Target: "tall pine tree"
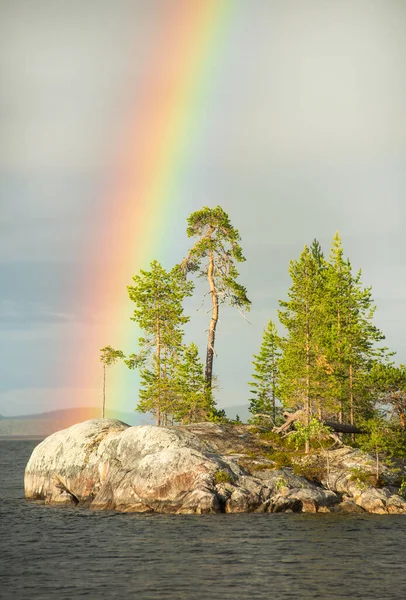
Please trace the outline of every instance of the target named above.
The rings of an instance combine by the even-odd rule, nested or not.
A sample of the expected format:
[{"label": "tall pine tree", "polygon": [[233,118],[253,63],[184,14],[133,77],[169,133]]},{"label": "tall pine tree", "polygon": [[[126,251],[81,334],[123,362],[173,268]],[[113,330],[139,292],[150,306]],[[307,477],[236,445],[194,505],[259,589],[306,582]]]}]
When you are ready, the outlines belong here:
[{"label": "tall pine tree", "polygon": [[211,301],[211,318],[209,326],[206,359],[205,378],[208,389],[212,388],[214,351],[216,331],[219,318],[219,308],[222,303],[228,303],[239,309],[249,310],[251,304],[245,288],[237,280],[239,274],[236,268],[236,263],[245,261],[240,243],[241,239],[238,232],[231,223],[229,217],[221,207],[212,208],[206,207],[191,214],[188,219],[187,236],[198,239],[181,265],[186,272],[197,272],[199,276],[207,279]]}]

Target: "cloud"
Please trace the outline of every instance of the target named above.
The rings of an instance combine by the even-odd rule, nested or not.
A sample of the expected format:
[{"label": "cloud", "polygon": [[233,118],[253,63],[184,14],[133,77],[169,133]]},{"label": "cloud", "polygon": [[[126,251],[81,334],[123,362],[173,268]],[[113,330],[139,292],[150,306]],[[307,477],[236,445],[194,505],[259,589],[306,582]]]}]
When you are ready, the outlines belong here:
[{"label": "cloud", "polygon": [[[205,205],[222,205],[241,234],[247,262],[241,265],[241,278],[253,302],[249,326],[229,309],[221,311],[216,362],[222,389],[219,396],[223,405],[246,401],[251,355],[258,350],[263,329],[289,288],[288,264],[317,236],[327,253],[335,230],[342,234],[345,252],[357,268],[362,267],[364,285],[371,285],[379,306],[376,319],[404,363],[406,359],[404,320],[406,236],[405,116],[406,6],[396,1],[343,3],[311,0],[304,2],[237,2],[222,32],[221,49],[210,66],[209,82],[197,105],[189,106],[195,125],[176,194],[176,206],[166,230],[158,230],[157,257],[168,267],[186,253],[189,243],[184,231],[187,214]],[[115,253],[119,242],[112,239],[107,263],[90,265],[90,255],[103,228],[103,207],[113,200],[112,187],[134,155],[125,153],[128,132],[140,110],[142,91],[151,76],[151,52],[158,48],[164,54],[172,49],[161,45],[160,29],[169,1],[96,0],[92,2],[41,0],[32,3],[16,0],[3,7],[0,37],[0,125],[3,137],[0,152],[0,279],[2,286],[0,324],[2,328],[1,387],[15,391],[17,406],[28,411],[52,401],[71,404],[70,375],[77,362],[97,360],[98,340],[91,357],[78,357],[84,339],[96,336],[91,325],[103,319],[83,297],[83,285],[95,276],[106,280],[125,258]],[[193,318],[186,335],[199,343],[203,356],[206,339],[207,313],[196,313],[199,297],[186,305]],[[42,386],[52,386],[44,401]],[[7,407],[10,395],[1,397]]]}]

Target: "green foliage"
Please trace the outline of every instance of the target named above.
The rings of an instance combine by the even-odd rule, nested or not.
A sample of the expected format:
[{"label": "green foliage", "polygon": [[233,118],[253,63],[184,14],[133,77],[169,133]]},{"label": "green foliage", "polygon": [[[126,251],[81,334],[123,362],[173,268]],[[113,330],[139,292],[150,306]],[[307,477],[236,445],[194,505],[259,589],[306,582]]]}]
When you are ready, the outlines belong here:
[{"label": "green foliage", "polygon": [[279,319],[281,323],[287,330],[287,336],[281,340],[283,354],[279,362],[279,389],[281,398],[286,406],[294,409],[303,408],[308,419],[317,405],[320,389],[320,382],[328,368],[321,350],[324,319],[321,300],[322,296],[323,280],[322,259],[320,255],[315,256],[311,250],[306,245],[298,261],[291,261],[289,271],[292,282],[287,301],[280,301]]},{"label": "green foliage", "polygon": [[331,432],[331,429],[322,424],[321,422],[314,418],[312,418],[308,425],[304,424],[297,420],[294,425],[295,429],[289,436],[289,440],[297,450],[300,448],[305,446],[307,442],[311,443],[312,442],[317,444],[323,448],[323,442],[328,439]]},{"label": "green foliage", "polygon": [[102,418],[106,417],[105,416],[106,392],[106,372],[108,368],[114,365],[117,361],[121,359],[125,359],[125,354],[120,350],[115,350],[109,345],[100,350],[101,354],[100,357],[100,361],[103,365],[103,397],[102,414]]},{"label": "green foliage", "polygon": [[358,446],[364,451],[373,453],[385,461],[389,461],[392,459],[401,459],[406,460],[406,437],[404,431],[397,426],[397,424],[390,421],[381,414],[377,412],[375,417],[363,422],[362,427],[367,433],[357,437]]},{"label": "green foliage", "polygon": [[288,294],[288,300],[280,302],[279,319],[288,332],[281,342],[283,354],[279,362],[279,383],[280,397],[288,408],[303,409],[308,420],[316,413],[321,420],[325,415],[353,423],[356,417],[369,417],[373,411],[374,399],[371,391],[370,374],[373,363],[387,358],[387,349],[376,346],[385,337],[373,323],[375,308],[372,301],[371,288],[363,288],[361,280],[361,271],[354,274],[349,260],[344,258],[341,240],[337,232],[333,240],[329,259],[325,260],[319,243],[315,240],[310,248],[305,246],[299,260],[290,262],[291,287]]},{"label": "green foliage", "polygon": [[274,485],[277,490],[280,491],[284,488],[287,487],[288,483],[286,479],[286,478],[282,477],[278,477],[274,482]]},{"label": "green foliage", "polygon": [[326,297],[327,301],[326,322],[330,325],[327,339],[329,363],[332,367],[332,392],[338,403],[338,409],[342,417],[347,413],[350,423],[354,422],[355,415],[365,416],[370,412],[373,400],[370,393],[369,372],[373,359],[385,356],[385,348],[376,348],[376,343],[384,339],[383,335],[373,324],[375,309],[371,294],[371,288],[363,288],[361,280],[361,270],[354,274],[349,259],[344,259],[340,236],[336,234],[333,240],[326,280]]},{"label": "green foliage", "polygon": [[207,278],[207,267],[204,262],[212,252],[214,259],[214,279],[216,290],[221,302],[228,301],[231,305],[249,309],[250,303],[247,297],[245,288],[237,283],[238,273],[234,264],[245,261],[240,243],[241,239],[237,229],[233,227],[227,214],[221,207],[212,208],[206,207],[191,214],[188,219],[187,236],[199,239],[193,246],[183,264],[187,271],[196,272],[203,277]]},{"label": "green foliage", "polygon": [[[270,320],[264,332],[259,354],[254,356],[252,363],[254,366],[254,371],[252,375],[253,380],[249,384],[253,396],[250,400],[250,412],[255,416],[258,412],[262,415],[269,415],[272,419],[274,424],[276,424],[278,410],[277,403],[277,394],[278,364],[281,354],[280,345],[280,341],[275,324]],[[260,420],[264,420],[261,415]]]},{"label": "green foliage", "polygon": [[228,418],[224,409],[218,409],[213,405],[208,415],[208,419],[210,422],[222,424],[220,423],[228,423],[230,422]]},{"label": "green foliage", "polygon": [[192,343],[183,349],[182,356],[178,362],[175,371],[174,376],[176,383],[176,406],[174,412],[176,416],[176,420],[184,424],[201,421],[209,419],[215,410],[212,395],[208,389],[205,380],[203,370],[203,365],[199,357],[197,345]]},{"label": "green foliage", "polygon": [[183,314],[183,300],[192,294],[194,284],[186,281],[185,276],[178,265],[167,272],[158,261],[151,261],[150,271],[141,270],[139,275],[133,277],[133,285],[128,287],[129,296],[135,305],[132,320],[136,321],[144,335],[139,338],[139,353],[130,355],[126,362],[129,368],[139,368],[141,385],[137,410],[155,414],[157,425],[166,424],[174,411],[177,381],[175,375],[177,363],[182,350],[183,325],[190,319]]},{"label": "green foliage", "polygon": [[215,484],[218,485],[218,484],[231,483],[233,482],[233,478],[231,476],[227,471],[219,469],[215,472],[214,476]]},{"label": "green foliage", "polygon": [[355,482],[358,489],[363,490],[376,484],[376,479],[374,475],[370,472],[366,471],[359,467],[354,467],[350,469],[351,474],[349,480]]},{"label": "green foliage", "polygon": [[392,363],[383,363],[375,362],[371,370],[370,383],[379,404],[389,412],[389,417],[396,422],[398,422],[399,426],[406,431],[406,365],[402,365],[396,366]]},{"label": "green foliage", "polygon": [[283,451],[275,451],[267,454],[267,458],[275,462],[275,468],[291,467],[293,463],[292,462],[292,457],[291,453],[281,450]]},{"label": "green foliage", "polygon": [[100,350],[101,353],[100,358],[100,362],[102,362],[104,366],[109,367],[115,364],[118,360],[126,358],[124,354],[121,350],[115,350],[109,345]]},{"label": "green foliage", "polygon": [[182,263],[182,267],[186,273],[191,272],[207,279],[209,286],[212,307],[208,338],[205,377],[208,388],[212,388],[215,333],[219,316],[219,305],[225,302],[242,310],[249,310],[251,303],[247,296],[246,288],[237,281],[239,275],[235,265],[240,262],[245,261],[240,243],[241,239],[237,230],[233,227],[227,214],[221,207],[212,208],[206,207],[191,214],[188,219],[187,236],[197,240]]},{"label": "green foliage", "polygon": [[165,347],[171,347],[180,345],[183,331],[182,326],[189,321],[189,317],[185,316],[183,310],[183,302],[186,297],[192,295],[194,287],[192,283],[186,280],[178,264],[171,271],[166,271],[158,261],[154,260],[150,265],[150,271],[141,270],[139,275],[133,276],[133,285],[128,287],[129,298],[134,302],[135,306],[132,319],[146,334],[146,338],[140,338],[140,346],[145,347],[153,347],[159,344]]}]

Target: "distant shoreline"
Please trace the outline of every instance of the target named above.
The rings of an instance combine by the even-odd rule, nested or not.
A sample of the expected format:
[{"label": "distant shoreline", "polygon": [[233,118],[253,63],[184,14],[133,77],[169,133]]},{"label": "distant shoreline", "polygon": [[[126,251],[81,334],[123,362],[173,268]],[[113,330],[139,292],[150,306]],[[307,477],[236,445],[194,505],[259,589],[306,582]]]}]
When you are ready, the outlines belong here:
[{"label": "distant shoreline", "polygon": [[36,435],[32,434],[22,435],[15,434],[17,435],[0,435],[0,441],[27,441],[31,440],[36,441],[36,440],[41,441],[47,437],[47,435]]}]

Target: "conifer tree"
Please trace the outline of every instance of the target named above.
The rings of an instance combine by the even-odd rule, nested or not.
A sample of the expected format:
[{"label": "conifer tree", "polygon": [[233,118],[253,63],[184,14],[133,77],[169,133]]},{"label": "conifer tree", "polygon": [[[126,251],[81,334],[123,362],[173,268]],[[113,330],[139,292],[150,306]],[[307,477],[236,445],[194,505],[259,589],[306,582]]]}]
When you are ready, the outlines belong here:
[{"label": "conifer tree", "polygon": [[114,349],[109,345],[100,350],[101,354],[100,357],[100,361],[103,365],[103,395],[102,414],[102,418],[105,418],[106,392],[106,374],[107,368],[115,364],[118,360],[126,358],[122,351]]},{"label": "conifer tree", "polygon": [[152,411],[155,415],[157,426],[166,423],[168,399],[174,393],[169,383],[172,378],[172,364],[174,356],[181,348],[183,332],[183,326],[190,319],[184,315],[182,303],[184,299],[192,294],[193,284],[187,281],[179,266],[175,266],[171,271],[166,271],[158,261],[152,261],[150,271],[141,270],[139,275],[133,277],[134,284],[128,287],[129,298],[135,303],[134,313],[132,319],[138,324],[144,335],[139,338],[139,352],[130,356],[125,363],[130,368],[139,367],[141,381],[140,400],[137,409],[143,412]]},{"label": "conifer tree", "polygon": [[178,364],[176,372],[177,405],[175,410],[176,420],[182,423],[190,423],[207,420],[207,419],[214,407],[211,394],[206,385],[204,374],[203,364],[199,357],[197,346],[193,342],[190,345],[184,348],[182,357]]},{"label": "conifer tree", "polygon": [[392,363],[385,363],[375,362],[371,372],[370,383],[373,387],[376,399],[381,405],[386,407],[392,420],[398,421],[401,430],[406,430],[406,365],[401,364],[398,366]]},{"label": "conifer tree", "polygon": [[274,424],[276,423],[277,407],[278,365],[281,356],[280,341],[275,323],[270,319],[264,332],[259,354],[254,356],[252,362],[254,369],[252,376],[253,381],[249,383],[253,397],[250,400],[250,412],[254,415],[259,413],[268,415],[272,417]]},{"label": "conifer tree", "polygon": [[280,302],[281,308],[278,312],[280,321],[287,331],[287,335],[282,341],[283,354],[279,362],[280,382],[279,386],[281,398],[286,406],[294,408],[303,408],[308,426],[314,410],[315,399],[317,390],[315,386],[318,380],[316,360],[319,354],[319,345],[322,325],[320,317],[319,285],[319,265],[309,248],[306,245],[298,261],[291,261],[289,270],[292,280],[292,284],[288,294],[289,300]]},{"label": "conifer tree", "polygon": [[245,261],[240,243],[240,235],[230,222],[229,217],[221,207],[211,208],[206,207],[191,214],[188,219],[187,236],[198,239],[181,265],[186,272],[196,272],[199,276],[207,279],[209,286],[209,292],[211,299],[211,317],[208,334],[205,375],[206,385],[210,390],[212,386],[214,349],[216,330],[219,317],[219,305],[225,302],[242,310],[249,310],[250,304],[245,287],[237,282],[238,272],[234,264]]},{"label": "conifer tree", "polygon": [[333,368],[333,387],[338,403],[338,413],[339,421],[343,422],[347,417],[350,423],[354,424],[356,410],[361,413],[368,409],[368,399],[372,399],[367,389],[368,379],[366,375],[376,357],[384,357],[386,349],[377,347],[376,343],[384,339],[383,335],[373,323],[375,308],[373,302],[370,288],[363,288],[361,280],[361,271],[354,275],[350,259],[344,259],[341,240],[337,232],[332,242],[329,266],[327,273],[327,304],[330,308],[330,316],[326,318],[326,322],[330,323],[329,338],[329,358]]}]

